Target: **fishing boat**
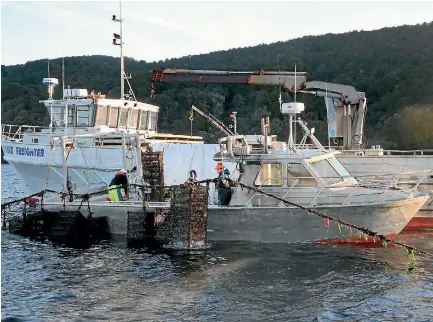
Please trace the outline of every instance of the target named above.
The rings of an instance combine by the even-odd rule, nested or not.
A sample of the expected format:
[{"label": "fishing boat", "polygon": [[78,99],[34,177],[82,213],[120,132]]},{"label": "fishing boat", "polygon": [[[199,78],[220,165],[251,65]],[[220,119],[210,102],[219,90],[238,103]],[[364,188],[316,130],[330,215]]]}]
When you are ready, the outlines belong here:
[{"label": "fishing boat", "polygon": [[[428,200],[429,196],[414,189],[404,189],[389,185],[378,186],[367,182],[359,183],[336,158],[337,152],[328,152],[299,118],[295,121],[303,128],[305,134],[302,143],[309,137],[316,148],[301,147],[293,144],[293,138],[289,138],[288,144],[276,141],[276,136],[268,137],[266,133],[262,137],[233,136],[220,140],[224,147],[223,153],[216,155],[215,159],[230,162],[242,162],[242,174],[238,180],[244,185],[254,187],[300,206],[311,208],[339,219],[377,232],[392,238],[396,237],[424,204]],[[325,229],[322,217],[310,215],[303,209],[266,196],[253,190],[236,187],[233,191],[232,198],[228,207],[213,207],[209,209],[210,226],[212,230],[209,234],[210,238],[229,240],[244,240],[282,242],[314,241],[334,243],[365,242],[362,238],[351,236],[349,231],[341,232],[336,225]],[[283,113],[294,115],[304,109],[303,103],[285,103],[282,108]]]},{"label": "fishing boat", "polygon": [[[233,179],[246,186],[254,187],[293,203],[296,206],[287,206],[285,203],[238,186],[232,187],[232,197],[228,206],[220,206],[211,199],[208,209],[208,240],[248,241],[278,243],[315,242],[338,243],[352,243],[367,242],[362,238],[353,236],[350,231],[340,231],[338,227],[332,225],[327,227],[322,218],[309,214],[298,206],[314,209],[339,219],[393,238],[397,236],[423,205],[428,200],[429,196],[414,189],[403,189],[388,185],[360,183],[348,172],[335,156],[339,152],[329,152],[320,143],[302,121],[299,117],[296,121],[305,132],[304,142],[309,137],[315,144],[316,148],[300,148],[293,145],[293,137],[288,144],[276,141],[276,136],[269,135],[265,130],[264,135],[238,135],[228,136],[220,140],[221,150],[214,155],[214,161],[223,161],[238,170],[233,172]],[[169,210],[170,201],[149,202],[143,201],[144,197],[137,190],[137,198],[116,203],[106,202],[104,195],[90,199],[89,206],[93,216],[107,216],[111,234],[119,236],[126,236],[128,228],[128,213],[136,213],[143,210],[143,204],[146,211]],[[58,211],[63,209],[73,211],[80,207],[82,201],[63,202],[58,197],[45,202],[45,209]],[[285,103],[281,111],[292,116],[304,109],[303,103]]]},{"label": "fishing boat", "polygon": [[138,101],[130,84],[131,75],[125,72],[123,49],[123,16],[113,16],[113,21],[120,24],[120,33],[114,35],[112,44],[120,47],[120,81],[121,92],[120,97],[108,97],[102,93],[78,88],[65,88],[64,75],[65,71],[63,59],[62,68],[63,88],[62,99],[53,99],[55,87],[60,83],[58,79],[50,77],[44,78],[42,82],[48,88],[48,99],[39,102],[47,108],[51,123],[46,127],[27,125],[18,125],[2,124],[1,147],[6,161],[14,168],[20,179],[25,194],[29,195],[47,189],[57,191],[61,190],[82,193],[107,186],[117,171],[126,168],[130,182],[140,182],[142,178],[141,164],[136,162],[142,151],[150,147],[155,151],[162,151],[164,155],[165,183],[171,185],[184,182],[190,169],[194,168],[204,176],[207,172],[202,166],[212,161],[213,156],[219,149],[219,145],[205,145],[201,136],[159,133],[157,127],[159,106]]},{"label": "fishing boat", "polygon": [[[433,172],[433,150],[421,150],[407,151],[385,150],[376,145],[368,149],[364,129],[367,112],[367,98],[364,92],[359,92],[352,86],[319,81],[307,81],[306,73],[301,72],[297,73],[280,71],[276,72],[247,72],[161,68],[153,71],[153,81],[157,83],[213,84],[217,83],[226,84],[243,84],[251,86],[276,86],[290,90],[294,95],[296,101],[296,93],[311,95],[324,98],[327,113],[328,133],[328,150],[341,152],[335,156],[354,177],[361,181],[378,181],[391,183],[395,182],[402,187],[414,187],[423,192],[431,192],[432,196],[405,229],[433,229]],[[294,83],[286,82],[286,78],[296,74]],[[315,148],[310,143],[309,148]]]}]

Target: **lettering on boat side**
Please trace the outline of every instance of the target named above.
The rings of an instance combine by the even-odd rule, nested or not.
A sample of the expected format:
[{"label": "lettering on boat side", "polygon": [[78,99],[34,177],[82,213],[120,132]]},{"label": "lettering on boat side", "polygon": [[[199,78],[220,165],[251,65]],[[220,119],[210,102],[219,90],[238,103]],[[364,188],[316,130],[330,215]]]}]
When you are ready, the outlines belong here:
[{"label": "lettering on boat side", "polygon": [[4,145],[3,147],[4,153],[9,154],[13,154],[13,147],[11,146],[6,146]]},{"label": "lettering on boat side", "polygon": [[[28,148],[16,147],[15,154],[16,152],[16,155],[28,156],[43,157],[44,157],[44,149],[32,148]],[[13,154],[12,152],[11,154]]]}]

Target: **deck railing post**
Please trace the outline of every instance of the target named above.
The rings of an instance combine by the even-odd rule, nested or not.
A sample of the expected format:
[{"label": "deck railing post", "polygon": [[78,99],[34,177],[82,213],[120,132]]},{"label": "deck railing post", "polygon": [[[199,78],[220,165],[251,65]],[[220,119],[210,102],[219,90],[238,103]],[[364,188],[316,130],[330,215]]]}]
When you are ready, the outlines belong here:
[{"label": "deck railing post", "polygon": [[62,148],[61,154],[62,152],[62,158],[63,176],[63,180],[64,192],[67,192],[68,190],[68,176],[67,161],[66,157],[65,144],[64,137],[62,136],[60,136],[61,150]]}]

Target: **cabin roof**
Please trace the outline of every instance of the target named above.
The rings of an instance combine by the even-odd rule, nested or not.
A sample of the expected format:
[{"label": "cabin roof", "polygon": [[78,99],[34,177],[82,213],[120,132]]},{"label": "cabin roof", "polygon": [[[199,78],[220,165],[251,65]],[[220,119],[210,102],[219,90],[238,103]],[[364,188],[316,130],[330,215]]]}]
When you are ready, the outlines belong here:
[{"label": "cabin roof", "polygon": [[104,98],[98,99],[94,102],[91,98],[80,98],[78,99],[70,99],[48,100],[43,100],[38,102],[44,103],[47,107],[51,105],[63,106],[67,104],[82,105],[87,105],[95,103],[100,106],[103,105],[107,106],[109,105],[115,107],[129,108],[134,109],[143,109],[152,111],[156,112],[160,111],[158,106],[136,101],[125,100],[115,99],[108,99]]}]

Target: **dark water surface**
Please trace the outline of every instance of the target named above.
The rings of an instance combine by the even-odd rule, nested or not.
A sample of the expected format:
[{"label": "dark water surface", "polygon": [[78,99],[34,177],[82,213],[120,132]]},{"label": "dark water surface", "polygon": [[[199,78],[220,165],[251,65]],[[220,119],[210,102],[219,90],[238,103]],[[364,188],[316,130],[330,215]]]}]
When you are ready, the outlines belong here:
[{"label": "dark water surface", "polygon": [[[307,245],[282,245],[239,243],[215,243],[206,251],[151,253],[128,249],[119,244],[106,243],[84,251],[55,247],[48,243],[42,244],[2,231],[1,277],[2,289],[2,317],[25,321],[85,321],[89,320],[120,321],[382,321],[433,321],[433,261],[417,257],[415,269],[410,270],[411,260],[404,249],[369,249]],[[2,165],[2,200],[19,196],[22,192],[17,179],[9,165]],[[433,251],[433,234],[411,234],[401,238],[426,250]]]}]

